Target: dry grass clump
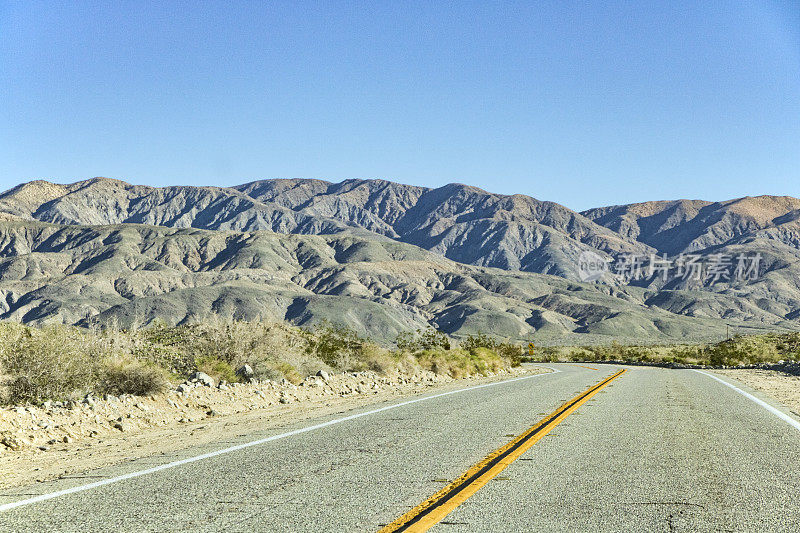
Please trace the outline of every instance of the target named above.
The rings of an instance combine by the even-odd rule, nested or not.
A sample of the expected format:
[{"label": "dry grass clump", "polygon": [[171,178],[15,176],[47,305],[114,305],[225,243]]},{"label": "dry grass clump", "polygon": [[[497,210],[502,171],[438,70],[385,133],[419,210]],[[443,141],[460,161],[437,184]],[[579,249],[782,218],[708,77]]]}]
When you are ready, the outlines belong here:
[{"label": "dry grass clump", "polygon": [[117,395],[125,394],[142,395],[149,395],[164,391],[170,384],[167,371],[157,366],[135,359],[123,357],[109,359],[101,370],[96,389],[99,392]]},{"label": "dry grass clump", "polygon": [[49,327],[38,330],[15,325],[4,325],[0,331],[0,365],[8,376],[6,386],[7,401],[16,402],[39,402],[48,399],[65,399],[90,390],[95,383],[100,371],[100,361],[108,354],[108,346],[89,338],[70,328]]}]

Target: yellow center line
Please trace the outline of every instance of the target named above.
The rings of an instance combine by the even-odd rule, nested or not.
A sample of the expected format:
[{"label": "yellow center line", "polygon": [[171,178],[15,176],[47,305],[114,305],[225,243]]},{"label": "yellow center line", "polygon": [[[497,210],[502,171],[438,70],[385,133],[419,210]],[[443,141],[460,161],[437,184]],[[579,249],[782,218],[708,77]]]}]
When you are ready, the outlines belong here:
[{"label": "yellow center line", "polygon": [[593,370],[599,370],[596,368],[590,367],[582,365],[575,364],[571,365],[574,366],[588,369]]},{"label": "yellow center line", "polygon": [[493,452],[465,472],[454,481],[423,502],[381,529],[378,533],[403,532],[424,532],[443,519],[451,512],[479,490],[572,413],[612,381],[627,371],[623,369],[606,379],[584,391],[565,403],[552,413],[508,443]]}]

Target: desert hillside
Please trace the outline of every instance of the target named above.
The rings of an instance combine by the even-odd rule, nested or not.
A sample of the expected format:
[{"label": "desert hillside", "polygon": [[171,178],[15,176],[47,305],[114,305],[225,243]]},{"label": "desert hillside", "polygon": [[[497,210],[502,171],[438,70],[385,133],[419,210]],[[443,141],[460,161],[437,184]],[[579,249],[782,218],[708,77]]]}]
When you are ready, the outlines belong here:
[{"label": "desert hillside", "polygon": [[[99,178],[63,185],[38,180],[15,187],[0,196],[0,318],[27,323],[116,324],[128,328],[142,327],[160,319],[172,324],[195,323],[216,316],[246,320],[284,320],[304,326],[326,320],[348,324],[362,334],[390,343],[400,332],[431,326],[456,336],[485,331],[507,339],[536,339],[546,343],[576,340],[718,338],[728,322],[759,331],[766,329],[796,329],[800,305],[800,200],[784,197],[747,198],[719,203],[680,200],[598,208],[578,214],[560,205],[521,195],[505,196],[458,184],[432,189],[376,180],[349,180],[337,184],[316,180],[264,180],[230,188],[182,186],[155,188]],[[578,283],[578,257],[588,250],[612,263],[625,255],[678,254],[758,254],[761,259],[759,275],[747,280],[721,279],[716,282],[654,275],[628,280],[611,279],[598,283]]]}]

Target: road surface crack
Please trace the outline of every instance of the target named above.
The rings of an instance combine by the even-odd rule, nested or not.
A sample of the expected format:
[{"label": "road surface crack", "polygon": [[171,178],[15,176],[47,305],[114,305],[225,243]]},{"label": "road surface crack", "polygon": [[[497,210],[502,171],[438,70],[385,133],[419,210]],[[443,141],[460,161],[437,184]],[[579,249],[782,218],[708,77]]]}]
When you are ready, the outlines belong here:
[{"label": "road surface crack", "polygon": [[681,506],[696,507],[701,509],[705,509],[705,505],[688,502],[662,501],[656,501],[652,502],[620,502],[621,505],[644,505],[677,506]]}]

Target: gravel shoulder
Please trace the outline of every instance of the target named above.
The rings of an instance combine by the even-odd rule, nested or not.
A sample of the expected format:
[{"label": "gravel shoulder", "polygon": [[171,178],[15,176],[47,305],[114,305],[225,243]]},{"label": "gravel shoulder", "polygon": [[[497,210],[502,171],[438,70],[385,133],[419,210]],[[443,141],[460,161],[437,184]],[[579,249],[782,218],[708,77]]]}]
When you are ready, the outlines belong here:
[{"label": "gravel shoulder", "polygon": [[800,377],[773,370],[749,369],[727,369],[723,370],[714,370],[714,373],[734,379],[756,390],[764,393],[790,409],[795,415],[800,416]]},{"label": "gravel shoulder", "polygon": [[0,412],[0,489],[47,481],[138,458],[155,456],[282,426],[311,418],[330,415],[373,404],[434,391],[443,391],[525,375],[551,372],[547,368],[526,366],[490,376],[454,380],[428,372],[388,377],[369,372],[311,376],[298,385],[267,381],[212,387],[197,383],[151,397],[130,396],[98,398],[89,397],[82,402],[3,408]]}]

